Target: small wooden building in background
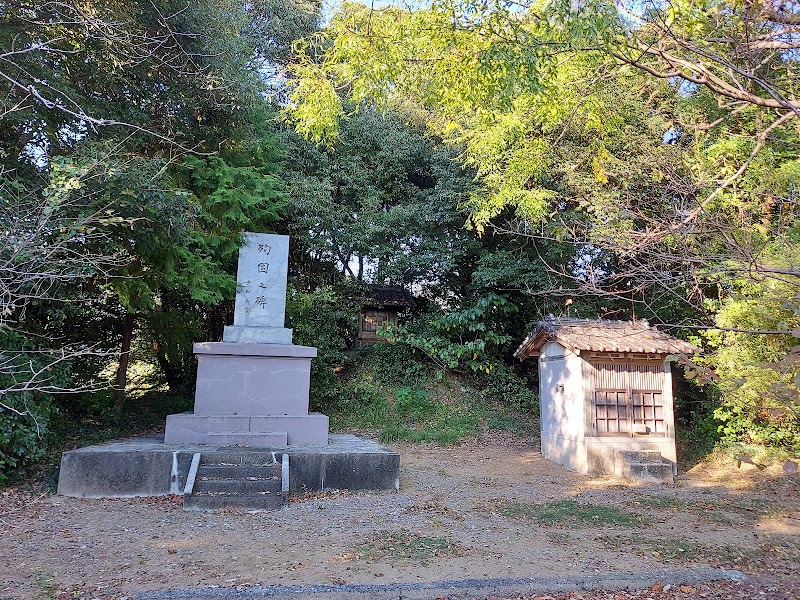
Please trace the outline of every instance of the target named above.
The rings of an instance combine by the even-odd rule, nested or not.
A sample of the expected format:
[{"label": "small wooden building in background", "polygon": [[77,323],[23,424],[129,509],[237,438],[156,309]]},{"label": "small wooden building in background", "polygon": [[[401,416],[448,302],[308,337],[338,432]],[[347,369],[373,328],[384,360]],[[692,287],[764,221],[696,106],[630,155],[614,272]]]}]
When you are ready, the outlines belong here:
[{"label": "small wooden building in background", "polygon": [[655,465],[643,469],[644,474],[651,473],[653,479],[666,480],[657,471],[676,473],[675,431],[671,371],[668,355],[691,355],[700,351],[697,347],[653,328],[645,321],[621,321],[554,318],[539,323],[513,354],[520,360],[538,358],[542,453],[545,458],[579,472],[590,474],[611,473],[636,476],[637,461]]},{"label": "small wooden building in background", "polygon": [[377,334],[379,328],[383,328],[390,324],[395,325],[399,324],[399,314],[403,311],[414,307],[416,303],[410,292],[400,286],[391,286],[369,285],[363,297],[363,308],[359,318],[359,325],[355,345],[356,350],[362,348],[384,339]]}]

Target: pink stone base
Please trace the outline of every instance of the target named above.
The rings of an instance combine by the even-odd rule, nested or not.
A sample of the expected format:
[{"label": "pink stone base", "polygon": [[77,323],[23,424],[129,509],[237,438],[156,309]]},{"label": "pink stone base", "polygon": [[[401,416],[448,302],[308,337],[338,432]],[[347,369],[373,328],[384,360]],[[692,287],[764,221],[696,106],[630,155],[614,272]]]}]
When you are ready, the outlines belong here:
[{"label": "pink stone base", "polygon": [[[205,444],[218,445],[227,443],[237,445],[261,447],[282,440],[284,435],[288,445],[297,444],[311,444],[326,445],[328,441],[329,420],[327,416],[319,413],[310,413],[306,415],[198,415],[191,413],[172,414],[167,417],[165,437],[165,444]],[[274,434],[269,437],[264,434]]]},{"label": "pink stone base", "polygon": [[206,444],[209,445],[229,446],[233,445],[240,446],[252,446],[265,448],[274,447],[283,447],[288,445],[288,436],[286,432],[279,432],[259,433],[249,432],[216,432],[206,434]]},{"label": "pink stone base", "polygon": [[195,343],[194,350],[198,360],[198,368],[194,412],[169,415],[166,423],[165,444],[236,445],[258,447],[277,447],[298,444],[326,445],[328,441],[328,417],[318,413],[308,414],[311,359],[317,355],[317,348],[292,345],[227,342]]},{"label": "pink stone base", "polygon": [[218,343],[196,343],[194,348],[198,361],[198,367],[194,411],[198,415],[307,415],[309,406],[310,370],[312,357],[316,355],[316,348],[288,345],[233,343],[222,342]]}]

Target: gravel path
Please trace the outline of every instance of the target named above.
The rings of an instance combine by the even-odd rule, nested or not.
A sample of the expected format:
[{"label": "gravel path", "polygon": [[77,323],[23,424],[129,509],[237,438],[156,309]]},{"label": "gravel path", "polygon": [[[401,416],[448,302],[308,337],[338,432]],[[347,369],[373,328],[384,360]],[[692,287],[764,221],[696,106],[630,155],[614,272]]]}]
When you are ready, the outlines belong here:
[{"label": "gravel path", "polygon": [[[167,590],[212,590],[242,594],[257,588],[284,589],[275,586],[311,586],[382,585],[392,598],[395,591],[418,589],[419,597],[484,598],[492,594],[537,594],[548,590],[475,588],[452,592],[415,585],[454,580],[550,581],[566,577],[569,582],[678,569],[732,568],[751,576],[746,583],[699,583],[691,589],[710,598],[748,598],[736,595],[749,588],[750,597],[795,598],[800,585],[800,487],[771,471],[738,470],[735,465],[698,466],[676,485],[636,485],[609,479],[583,477],[542,459],[535,441],[495,435],[453,448],[401,445],[401,492],[376,494],[333,493],[294,497],[289,508],[275,513],[197,513],[183,511],[177,498],[86,500],[6,490],[0,494],[0,599],[70,598],[123,600]],[[644,598],[689,598],[677,582],[642,580]],[[561,507],[557,517],[541,518],[541,505]],[[657,582],[669,586],[666,592],[648,589]]]}]

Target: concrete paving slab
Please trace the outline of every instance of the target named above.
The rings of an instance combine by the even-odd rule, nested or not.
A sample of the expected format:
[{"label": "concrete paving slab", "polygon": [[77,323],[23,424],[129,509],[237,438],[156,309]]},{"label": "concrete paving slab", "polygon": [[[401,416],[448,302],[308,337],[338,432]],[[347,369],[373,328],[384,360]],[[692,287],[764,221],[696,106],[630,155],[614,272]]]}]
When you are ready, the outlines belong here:
[{"label": "concrete paving slab", "polygon": [[330,490],[398,491],[399,485],[400,457],[398,453],[374,441],[346,434],[330,434],[326,444],[300,444],[288,446],[252,447],[188,444],[165,444],[162,437],[142,437],[85,447],[63,453],[58,488],[59,495],[92,498],[119,498],[181,494],[185,486],[194,453],[212,455],[225,454],[231,464],[265,464],[281,461],[284,454],[289,454],[290,492]]},{"label": "concrete paving slab", "polygon": [[413,583],[324,585],[244,587],[232,588],[211,588],[192,590],[171,590],[142,592],[134,596],[139,600],[202,600],[223,599],[232,600],[258,598],[278,598],[282,600],[398,600],[430,600],[437,597],[460,598],[481,598],[493,595],[503,597],[527,596],[540,594],[595,590],[643,589],[659,582],[666,584],[695,584],[721,580],[744,581],[748,578],[739,571],[702,567],[689,569],[667,569],[633,573],[627,572],[617,572],[580,576],[555,576],[524,578],[468,579]]}]

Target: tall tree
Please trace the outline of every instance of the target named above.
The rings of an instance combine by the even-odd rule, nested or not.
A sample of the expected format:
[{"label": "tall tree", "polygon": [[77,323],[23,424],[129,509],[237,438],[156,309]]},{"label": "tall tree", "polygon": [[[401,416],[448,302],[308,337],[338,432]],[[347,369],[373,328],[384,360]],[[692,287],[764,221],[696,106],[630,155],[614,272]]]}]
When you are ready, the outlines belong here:
[{"label": "tall tree", "polygon": [[[794,259],[799,216],[794,199],[797,182],[796,48],[799,42],[795,7],[772,2],[655,2],[628,6],[603,2],[443,2],[415,10],[344,4],[327,29],[301,47],[294,71],[297,82],[288,112],[298,123],[298,130],[314,140],[337,136],[336,121],[344,112],[336,98],[336,89],[347,89],[352,99],[388,106],[411,99],[431,112],[430,126],[450,140],[467,144],[466,160],[476,168],[492,193],[471,203],[474,226],[498,228],[497,218],[513,208],[518,220],[517,234],[573,243],[577,250],[567,272],[587,291],[638,303],[638,311],[697,327],[738,329],[718,313],[725,302],[736,302],[747,283],[771,282],[799,291],[800,269]],[[761,329],[761,334],[783,335],[791,349],[793,327],[779,317],[775,329]],[[763,299],[777,318],[783,309],[765,295]],[[743,326],[741,335],[759,334]],[[688,302],[682,310],[674,301]]]},{"label": "tall tree", "polygon": [[[287,178],[294,207],[290,217],[290,226],[293,237],[319,260],[338,263],[341,272],[361,281],[424,286],[435,296],[468,285],[478,246],[475,236],[463,228],[467,212],[462,208],[474,187],[472,173],[457,164],[453,150],[426,136],[419,123],[405,122],[395,113],[382,114],[365,106],[342,123],[341,135],[332,145],[322,148],[296,138],[289,156]],[[409,112],[407,121],[415,118]]]},{"label": "tall tree", "polygon": [[[285,54],[289,32],[309,31],[317,17],[313,3],[303,4],[302,19],[293,13],[298,3],[164,2],[17,2],[0,4],[0,237],[0,292],[0,420],[11,414],[19,418],[11,431],[22,431],[19,420],[31,419],[47,400],[35,393],[77,391],[121,343],[120,366],[124,366],[132,334],[142,331],[153,336],[156,356],[169,377],[170,366],[179,369],[192,331],[209,326],[208,312],[233,293],[235,256],[241,230],[273,226],[283,203],[277,170],[284,150],[272,132],[274,111],[266,100],[265,63]],[[70,370],[93,362],[81,377],[69,378]],[[120,367],[117,388],[123,390],[126,369]],[[7,447],[0,442],[0,472]]]},{"label": "tall tree", "polygon": [[[760,5],[719,2],[693,3],[649,3],[635,11],[601,2],[578,3],[466,3],[445,0],[420,10],[374,9],[359,4],[345,4],[325,31],[309,39],[294,65],[297,82],[289,112],[298,122],[298,130],[314,139],[336,134],[335,119],[342,113],[334,89],[344,86],[355,100],[369,99],[385,106],[400,98],[411,98],[432,111],[431,125],[452,137],[473,142],[466,157],[489,180],[501,180],[507,173],[497,172],[492,145],[508,146],[509,137],[490,139],[486,130],[511,137],[513,143],[525,114],[539,114],[546,128],[565,122],[564,105],[590,112],[596,89],[614,89],[625,96],[633,89],[645,91],[648,108],[664,120],[664,134],[679,147],[691,147],[685,174],[675,173],[682,201],[657,215],[642,210],[636,215],[645,231],[630,231],[623,248],[612,236],[603,241],[619,252],[635,247],[661,261],[665,254],[663,245],[705,231],[714,236],[727,215],[721,208],[734,202],[753,215],[763,211],[767,182],[766,172],[792,169],[792,140],[797,138],[793,103],[796,32],[792,9],[769,2]],[[516,206],[524,217],[538,218],[555,195],[544,186],[533,185],[522,191],[513,177],[497,185],[490,201],[474,205],[478,222],[508,206]],[[718,236],[717,254],[708,258],[720,268],[727,257],[769,277],[774,268],[757,260],[763,243],[751,238]],[[602,164],[604,117],[596,111],[595,160]],[[625,65],[635,66],[644,77],[625,75]],[[631,211],[631,205],[621,202],[617,211]],[[766,185],[753,189],[755,180]],[[584,95],[577,105],[572,99]]]}]

